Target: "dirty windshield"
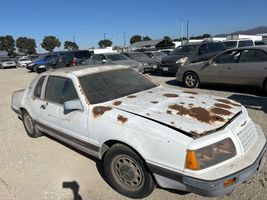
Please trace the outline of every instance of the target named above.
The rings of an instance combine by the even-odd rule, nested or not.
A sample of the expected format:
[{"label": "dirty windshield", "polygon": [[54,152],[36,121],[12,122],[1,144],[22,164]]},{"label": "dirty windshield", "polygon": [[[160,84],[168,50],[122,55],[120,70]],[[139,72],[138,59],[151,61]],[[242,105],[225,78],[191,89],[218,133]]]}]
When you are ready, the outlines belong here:
[{"label": "dirty windshield", "polygon": [[157,87],[157,85],[142,75],[131,69],[122,69],[120,70],[116,70],[108,71],[100,73],[90,74],[79,78],[81,85],[86,96],[91,104],[101,103],[107,101],[130,95],[131,94]]}]

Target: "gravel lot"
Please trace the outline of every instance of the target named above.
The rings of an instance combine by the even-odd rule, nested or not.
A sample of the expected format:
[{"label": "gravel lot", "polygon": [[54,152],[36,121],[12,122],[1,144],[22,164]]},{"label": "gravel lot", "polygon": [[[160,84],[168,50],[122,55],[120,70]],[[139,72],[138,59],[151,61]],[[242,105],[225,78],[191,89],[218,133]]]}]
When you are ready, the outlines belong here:
[{"label": "gravel lot", "polygon": [[[24,88],[36,75],[35,73],[28,73],[26,69],[7,69],[0,71],[0,150],[0,199],[7,200],[19,199],[26,200],[49,199],[53,200],[62,199],[81,199],[85,200],[98,199],[127,199],[114,191],[104,180],[102,174],[101,166],[99,162],[64,145],[45,136],[37,139],[29,138],[24,130],[22,122],[10,108],[10,101],[12,92],[16,90]],[[260,92],[254,88],[248,88],[213,86],[203,86],[199,89],[193,89],[199,93],[210,94],[230,98],[239,101],[248,108],[251,118],[260,125],[267,134],[267,98],[260,95]],[[267,199],[267,165],[265,165],[263,172],[255,176],[249,181],[237,187],[235,191],[229,196],[219,197],[213,199]],[[156,189],[147,199],[183,199],[187,200],[196,199],[207,199],[194,194],[184,194],[177,192],[160,189]],[[178,89],[182,86],[175,81],[174,77],[149,75],[153,79],[160,83],[169,87],[173,87]]]}]

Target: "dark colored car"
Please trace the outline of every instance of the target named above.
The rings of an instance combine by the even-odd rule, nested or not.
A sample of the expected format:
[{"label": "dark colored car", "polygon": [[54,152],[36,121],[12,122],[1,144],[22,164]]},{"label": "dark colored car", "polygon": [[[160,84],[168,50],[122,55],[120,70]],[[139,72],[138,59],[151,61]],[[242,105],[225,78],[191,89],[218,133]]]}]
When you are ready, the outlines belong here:
[{"label": "dark colored car", "polygon": [[143,53],[139,52],[129,52],[125,53],[122,53],[129,58],[137,61],[142,63],[144,67],[144,71],[147,72],[152,72],[157,70],[157,66],[159,63],[159,61],[153,59]]},{"label": "dark colored car", "polygon": [[220,42],[204,42],[200,43],[191,43],[180,46],[175,49],[167,56],[162,58],[161,62],[157,69],[159,73],[170,73],[175,74],[180,67],[181,66],[186,64],[191,63],[199,62],[209,60],[209,59],[226,50],[226,48],[224,44]]},{"label": "dark colored car", "polygon": [[159,51],[145,51],[147,52],[143,52],[143,53],[151,58],[160,62],[163,57],[167,56],[168,55],[164,53]]}]

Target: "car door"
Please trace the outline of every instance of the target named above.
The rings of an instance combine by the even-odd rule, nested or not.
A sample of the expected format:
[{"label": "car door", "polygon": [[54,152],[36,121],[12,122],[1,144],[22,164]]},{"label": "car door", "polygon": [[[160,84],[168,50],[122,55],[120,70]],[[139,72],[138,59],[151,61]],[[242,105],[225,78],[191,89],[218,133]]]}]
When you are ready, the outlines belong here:
[{"label": "car door", "polygon": [[234,69],[240,55],[240,52],[236,50],[232,50],[234,51],[228,51],[214,58],[209,66],[209,68],[211,68],[214,70],[216,70],[216,72],[214,76],[210,76],[209,81],[210,82],[219,83],[230,84],[234,84]]},{"label": "car door", "polygon": [[234,72],[234,76],[235,82],[236,84],[249,85],[260,86],[262,82],[267,75],[267,56],[266,52],[260,49],[243,49],[241,53],[240,58],[237,64],[236,65]]}]

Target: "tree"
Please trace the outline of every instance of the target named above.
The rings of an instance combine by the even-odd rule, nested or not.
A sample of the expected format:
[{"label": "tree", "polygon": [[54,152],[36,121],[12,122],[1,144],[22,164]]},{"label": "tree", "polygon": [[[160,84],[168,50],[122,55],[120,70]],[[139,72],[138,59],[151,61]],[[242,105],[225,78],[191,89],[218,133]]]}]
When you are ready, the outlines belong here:
[{"label": "tree", "polygon": [[64,44],[64,49],[67,49],[71,51],[76,50],[80,49],[79,48],[78,46],[75,42],[69,41],[65,41]]},{"label": "tree", "polygon": [[112,46],[112,41],[107,39],[103,40],[100,40],[98,43],[99,47],[108,47]]},{"label": "tree", "polygon": [[152,40],[149,36],[145,36],[144,38],[143,36],[143,41],[147,41]]},{"label": "tree", "polygon": [[211,36],[211,35],[206,33],[205,35],[204,33],[202,37],[205,38],[210,38]]},{"label": "tree", "polygon": [[42,43],[41,44],[42,48],[43,48],[48,51],[51,52],[55,49],[53,48],[59,47],[61,46],[61,42],[54,36],[45,36]]},{"label": "tree", "polygon": [[36,44],[35,39],[24,37],[20,37],[16,39],[16,46],[20,52],[27,54],[36,54]]},{"label": "tree", "polygon": [[8,52],[8,55],[13,57],[14,55],[15,57],[15,39],[14,41],[13,36],[9,35],[5,35],[7,36],[0,36],[0,49],[1,51],[5,51]]},{"label": "tree", "polygon": [[130,40],[130,44],[132,44],[136,42],[142,41],[142,37],[139,35],[135,35],[133,36],[132,36]]},{"label": "tree", "polygon": [[168,36],[164,36],[164,39],[168,41],[172,42],[172,39]]}]

